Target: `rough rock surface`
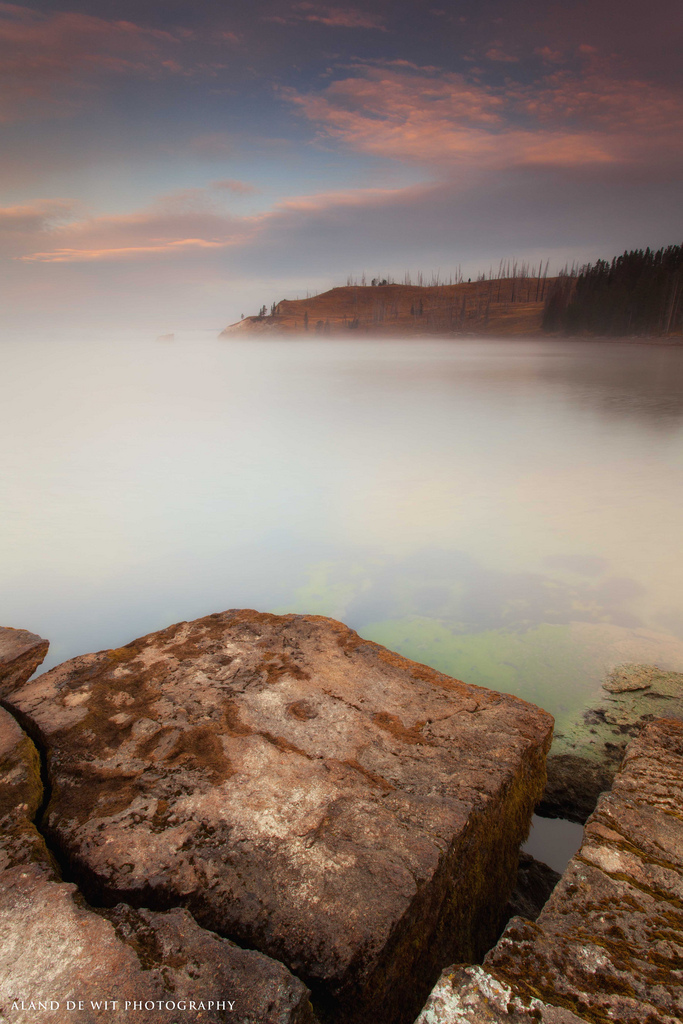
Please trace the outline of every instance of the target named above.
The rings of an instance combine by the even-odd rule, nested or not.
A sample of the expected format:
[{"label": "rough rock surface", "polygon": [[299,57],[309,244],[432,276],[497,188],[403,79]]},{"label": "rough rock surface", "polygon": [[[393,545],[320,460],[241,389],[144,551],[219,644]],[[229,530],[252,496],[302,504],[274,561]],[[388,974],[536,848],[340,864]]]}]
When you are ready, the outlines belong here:
[{"label": "rough rock surface", "polygon": [[[445,972],[418,1021],[423,1024],[509,1020],[506,1005],[515,1010],[511,1020],[586,1021],[598,1024],[616,1020],[622,1024],[675,1024],[683,1019],[683,721],[662,719],[647,726],[631,743],[611,791],[604,794],[586,825],[584,841],[535,924],[515,917],[493,950],[486,956],[482,969]],[[560,1011],[569,1012],[569,1017],[555,1016]]]},{"label": "rough rock surface", "polygon": [[49,642],[41,637],[26,630],[7,627],[0,627],[0,697],[8,690],[13,689],[25,682],[42,662],[47,654]]},{"label": "rough rock surface", "polygon": [[660,717],[683,718],[683,673],[665,671],[651,665],[625,664],[617,667],[608,675],[603,685],[603,693],[587,708],[573,725],[556,733],[547,763],[548,783],[537,813],[550,817],[560,817],[583,823],[594,809],[600,793],[609,789],[631,738],[638,734],[644,725]]},{"label": "rough rock surface", "polygon": [[74,659],[16,690],[8,700],[45,749],[53,790],[45,821],[47,833],[84,883],[86,894],[158,908],[183,904],[202,925],[283,961],[313,988],[316,1011],[329,1020],[413,1020],[445,962],[478,959],[496,938],[516,874],[518,850],[545,782],[544,762],[553,723],[548,714],[516,698],[466,685],[365,641],[343,625],[324,618],[231,611],[176,625],[120,648]]},{"label": "rough rock surface", "polygon": [[567,1008],[546,1003],[540,998],[521,998],[512,987],[479,966],[467,967],[451,967],[443,972],[415,1024],[585,1024],[585,1018],[578,1017]]},{"label": "rough rock surface", "polygon": [[[32,821],[42,795],[37,750],[10,715],[0,709],[0,1001],[0,1021],[22,1023],[47,1019],[58,1024],[68,1021],[81,1024],[121,1018],[148,1023],[182,1018],[210,1023],[228,1020],[241,1024],[315,1024],[305,986],[278,963],[258,953],[245,951],[197,925],[186,910],[178,909],[161,914],[120,904],[105,913],[88,907],[73,884],[60,882],[58,869]],[[190,1000],[198,1009],[191,1013]]]}]

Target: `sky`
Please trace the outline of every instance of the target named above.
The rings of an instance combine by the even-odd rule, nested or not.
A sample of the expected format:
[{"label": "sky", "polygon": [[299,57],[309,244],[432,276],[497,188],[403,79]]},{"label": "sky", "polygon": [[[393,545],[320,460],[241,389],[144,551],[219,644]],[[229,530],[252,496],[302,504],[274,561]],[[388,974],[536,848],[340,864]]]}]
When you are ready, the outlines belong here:
[{"label": "sky", "polygon": [[218,329],[265,304],[346,283],[347,277],[462,271],[467,277],[509,258],[562,265],[615,255],[627,248],[674,244],[683,241],[683,10],[679,0],[598,0],[564,3],[535,0],[455,0],[451,3],[386,0],[340,6],[285,0],[135,0],[47,0],[27,6],[0,2],[0,260],[0,326],[102,326]]}]

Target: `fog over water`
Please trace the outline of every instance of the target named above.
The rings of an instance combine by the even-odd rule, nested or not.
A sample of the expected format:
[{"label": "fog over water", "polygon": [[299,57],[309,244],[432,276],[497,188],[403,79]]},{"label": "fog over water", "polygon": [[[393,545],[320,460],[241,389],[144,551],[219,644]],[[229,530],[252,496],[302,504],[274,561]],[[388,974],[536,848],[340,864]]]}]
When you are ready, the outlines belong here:
[{"label": "fog over water", "polygon": [[47,667],[79,653],[117,645],[176,621],[232,607],[323,613],[342,619],[363,635],[472,682],[516,692],[561,717],[575,712],[613,662],[647,660],[683,670],[683,349],[653,346],[549,341],[218,340],[213,332],[177,333],[173,342],[133,331],[115,336],[6,337],[0,345],[4,374],[0,471],[2,585],[0,622],[38,632],[52,641]]}]

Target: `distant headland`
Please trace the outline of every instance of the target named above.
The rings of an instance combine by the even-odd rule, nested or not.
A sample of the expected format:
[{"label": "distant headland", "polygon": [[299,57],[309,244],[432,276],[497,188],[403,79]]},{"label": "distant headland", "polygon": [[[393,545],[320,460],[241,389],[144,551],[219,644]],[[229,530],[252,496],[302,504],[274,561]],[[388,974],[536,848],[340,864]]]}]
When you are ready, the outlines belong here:
[{"label": "distant headland", "polygon": [[683,246],[677,245],[657,250],[632,250],[612,259],[565,270],[555,277],[547,277],[548,264],[535,270],[526,265],[500,266],[498,275],[481,275],[477,280],[422,283],[412,284],[407,276],[402,284],[376,277],[369,283],[350,283],[304,299],[279,301],[227,327],[220,335],[290,333],[336,334],[356,331],[376,335],[511,336],[560,335],[662,339],[677,343],[683,341]]}]

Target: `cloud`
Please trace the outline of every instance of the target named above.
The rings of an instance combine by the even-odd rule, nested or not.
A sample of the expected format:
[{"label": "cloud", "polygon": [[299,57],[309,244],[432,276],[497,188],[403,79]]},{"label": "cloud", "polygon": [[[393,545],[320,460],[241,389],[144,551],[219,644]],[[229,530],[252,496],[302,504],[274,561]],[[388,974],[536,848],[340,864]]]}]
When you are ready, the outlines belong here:
[{"label": "cloud", "polygon": [[335,81],[320,92],[304,94],[289,88],[281,93],[318,127],[320,141],[330,140],[358,151],[439,167],[463,163],[502,167],[543,164],[574,166],[595,163],[616,163],[638,159],[652,161],[658,155],[669,161],[683,158],[683,98],[679,92],[650,82],[618,78],[594,59],[594,52],[582,54],[587,64],[581,73],[556,68],[532,84],[508,80],[502,85],[488,85],[451,72],[365,64],[354,67],[354,75]]},{"label": "cloud", "polygon": [[210,188],[216,190],[229,192],[235,194],[242,195],[253,194],[258,190],[252,185],[235,179],[222,179],[210,182]]},{"label": "cloud", "polygon": [[166,31],[147,28],[125,20],[109,20],[85,14],[59,11],[47,15],[18,5],[0,4],[0,120],[10,121],[34,111],[68,110],[83,100],[73,96],[73,87],[91,81],[94,75],[135,74],[152,75],[185,73],[177,56],[180,37]]},{"label": "cloud", "polygon": [[500,62],[515,63],[519,62],[519,58],[509,54],[499,45],[495,45],[486,51],[485,55],[490,61]]},{"label": "cloud", "polygon": [[20,234],[37,231],[43,231],[69,217],[73,212],[75,204],[71,200],[51,199],[36,202],[29,204],[0,207],[0,234]]},{"label": "cloud", "polygon": [[163,197],[153,206],[143,211],[115,216],[93,217],[54,227],[47,226],[43,233],[41,249],[16,257],[23,262],[55,263],[134,260],[143,257],[172,256],[176,254],[223,248],[244,242],[254,228],[246,217],[241,219],[208,210],[183,208],[183,203],[176,194],[170,197]]},{"label": "cloud", "polygon": [[387,32],[383,17],[355,8],[343,8],[318,5],[308,2],[301,2],[293,6],[289,17],[277,16],[266,17],[262,20],[275,22],[281,24],[289,24],[303,21],[308,22],[316,22],[332,28],[361,29],[372,29]]},{"label": "cloud", "polygon": [[[289,225],[298,218],[347,216],[349,212],[394,203],[406,190],[377,188],[333,191],[294,197],[280,202],[272,210],[256,215],[234,216],[214,207],[211,190],[233,190],[235,185],[252,190],[242,182],[215,182],[207,189],[187,189],[161,196],[147,209],[133,213],[114,216],[90,217],[63,223],[59,216],[73,211],[73,206],[62,200],[31,207],[13,207],[0,212],[0,234],[3,229],[3,213],[15,226],[14,235],[20,251],[14,258],[24,263],[82,263],[112,261],[116,262],[199,254],[206,251],[248,246],[259,238],[268,237],[283,224]],[[36,246],[32,252],[23,251],[31,240]]]}]

